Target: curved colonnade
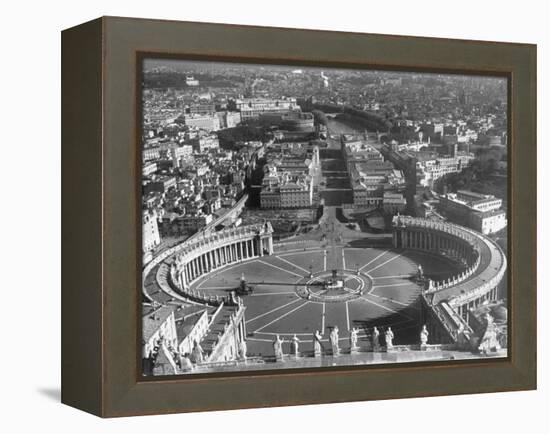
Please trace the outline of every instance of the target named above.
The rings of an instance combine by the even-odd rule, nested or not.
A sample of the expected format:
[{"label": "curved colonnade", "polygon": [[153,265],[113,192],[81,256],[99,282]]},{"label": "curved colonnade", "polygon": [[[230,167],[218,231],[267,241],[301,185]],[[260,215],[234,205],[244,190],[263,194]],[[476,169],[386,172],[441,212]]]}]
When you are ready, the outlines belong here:
[{"label": "curved colonnade", "polygon": [[[458,225],[407,216],[395,216],[393,222],[393,243],[395,248],[414,249],[450,258],[462,268],[459,273],[442,281],[428,280],[422,295],[427,305],[454,342],[460,340],[460,333],[471,331],[468,325],[470,312],[486,301],[495,301],[498,297],[498,287],[506,271],[507,263],[504,252],[495,242],[480,233]],[[437,330],[433,330],[436,336],[440,335]]]},{"label": "curved colonnade", "polygon": [[238,298],[231,294],[227,297],[213,296],[206,295],[198,290],[191,290],[192,284],[206,274],[226,266],[273,253],[272,229],[271,224],[268,222],[264,224],[251,225],[223,230],[210,234],[204,234],[180,245],[178,249],[163,259],[173,256],[173,261],[170,266],[168,276],[170,284],[175,291],[182,294],[191,301],[216,305],[224,302],[233,304],[238,302]]}]

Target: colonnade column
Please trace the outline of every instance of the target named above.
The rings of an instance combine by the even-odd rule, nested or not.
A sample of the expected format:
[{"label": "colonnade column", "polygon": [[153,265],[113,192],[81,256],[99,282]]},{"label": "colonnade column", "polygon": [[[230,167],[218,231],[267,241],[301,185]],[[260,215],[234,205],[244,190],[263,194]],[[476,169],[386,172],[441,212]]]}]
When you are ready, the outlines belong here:
[{"label": "colonnade column", "polygon": [[259,238],[258,249],[258,254],[259,256],[263,256],[264,252],[263,247],[263,241],[261,237]]},{"label": "colonnade column", "polygon": [[185,290],[188,286],[189,281],[187,278],[186,271],[185,267],[184,267],[181,272],[182,286]]}]

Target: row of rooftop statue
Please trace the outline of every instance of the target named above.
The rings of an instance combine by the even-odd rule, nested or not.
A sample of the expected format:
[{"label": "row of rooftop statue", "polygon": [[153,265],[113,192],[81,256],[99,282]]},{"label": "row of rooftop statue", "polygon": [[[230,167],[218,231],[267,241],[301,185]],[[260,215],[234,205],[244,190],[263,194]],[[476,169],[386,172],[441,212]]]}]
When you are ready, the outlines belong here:
[{"label": "row of rooftop statue", "polygon": [[[313,335],[313,357],[319,357],[326,355],[339,356],[341,351],[340,347],[339,328],[336,326],[331,329],[329,336],[329,348],[325,348],[323,341],[323,335],[317,330]],[[369,340],[369,348],[373,351],[393,350],[394,346],[393,341],[395,336],[390,326],[385,330],[384,335],[385,346],[380,345],[380,332],[377,327],[374,327]],[[350,332],[349,341],[349,352],[352,354],[360,351],[359,342],[359,330],[353,327]],[[284,356],[283,343],[286,341],[276,334],[273,344],[274,357],[278,361],[282,361]],[[290,356],[298,357],[302,354],[300,351],[300,340],[295,334],[290,341]],[[419,335],[420,347],[427,346],[429,333],[425,325],[424,325]]]},{"label": "row of rooftop statue", "polygon": [[[289,341],[282,340],[278,334],[272,343],[275,361],[282,362],[290,359],[284,354],[283,343],[290,342],[290,358],[307,357],[312,355],[314,357],[331,356],[335,357],[341,355],[339,330],[336,325],[330,330],[328,340],[329,347],[324,347],[323,336],[318,330],[313,333],[312,341],[302,341],[313,343],[312,351],[301,351],[300,346],[302,342],[295,334]],[[149,351],[142,357],[152,363],[151,370],[156,363],[156,359],[163,353],[169,356],[181,371],[186,372],[193,371],[197,365],[209,364],[208,358],[198,341],[194,341],[193,347],[190,353],[181,354],[176,350],[161,336],[157,341],[154,348]],[[359,330],[355,327],[350,331],[349,340],[349,349],[344,351],[353,354],[363,351],[383,352],[397,350],[394,346],[393,341],[395,336],[390,326],[382,333],[374,326],[370,335],[366,335],[362,349],[359,345]],[[493,319],[490,315],[486,313],[486,320],[487,326],[485,331],[477,342],[479,353],[488,354],[497,351],[501,348]],[[428,345],[429,332],[424,324],[419,334],[419,345],[412,349],[426,350],[435,349],[439,345]],[[238,344],[234,360],[244,362],[249,361],[246,340],[242,339]],[[380,341],[383,336],[385,345],[381,345]],[[257,361],[262,357],[253,357]],[[409,344],[404,347],[411,348]]]},{"label": "row of rooftop statue", "polygon": [[[149,360],[155,365],[156,360],[163,353],[169,356],[181,371],[186,372],[194,370],[197,365],[201,365],[207,362],[207,357],[199,342],[195,340],[191,352],[183,354],[176,350],[161,336],[156,343],[155,348],[143,355],[144,359]],[[336,325],[329,333],[329,348],[325,348],[322,334],[317,330],[313,335],[313,357],[320,357],[324,355],[340,356],[340,345],[339,330]],[[372,351],[387,351],[393,348],[394,333],[389,326],[384,333],[385,347],[380,344],[381,332],[374,326],[369,341],[369,346]],[[356,327],[350,331],[349,341],[350,347],[349,352],[353,354],[361,351],[359,344],[359,331]],[[284,341],[278,334],[273,342],[275,361],[284,361],[283,345]],[[300,340],[295,334],[290,341],[290,355],[296,357],[304,356],[308,353],[300,351]],[[239,346],[237,350],[236,359],[243,361],[247,361],[247,347],[246,340],[239,341]],[[429,333],[424,324],[420,333],[420,347],[427,346]]]}]

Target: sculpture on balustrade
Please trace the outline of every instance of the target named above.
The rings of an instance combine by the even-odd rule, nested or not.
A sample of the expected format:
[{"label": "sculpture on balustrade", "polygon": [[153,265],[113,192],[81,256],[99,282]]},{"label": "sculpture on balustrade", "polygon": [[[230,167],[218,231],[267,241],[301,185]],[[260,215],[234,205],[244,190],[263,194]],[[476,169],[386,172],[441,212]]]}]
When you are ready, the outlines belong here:
[{"label": "sculpture on balustrade", "polygon": [[373,331],[371,337],[372,341],[372,345],[373,351],[376,351],[380,349],[380,343],[379,339],[380,333],[376,326],[375,328],[374,326]]},{"label": "sculpture on balustrade", "polygon": [[282,361],[283,357],[283,348],[282,343],[283,345],[284,340],[279,337],[277,334],[273,343],[274,354],[277,361]]},{"label": "sculpture on balustrade", "polygon": [[358,328],[357,330],[354,326],[350,332],[350,352],[356,352],[358,349],[357,342],[358,344]]},{"label": "sculpture on balustrade", "polygon": [[204,352],[199,342],[196,340],[193,347],[192,354],[193,359],[195,363],[195,364],[199,364],[203,362],[204,360]]},{"label": "sculpture on balustrade", "polygon": [[428,342],[428,339],[429,333],[427,329],[426,325],[423,325],[422,329],[420,333],[420,345],[422,346],[426,346]]},{"label": "sculpture on balustrade", "polygon": [[184,354],[179,356],[179,364],[180,368],[183,372],[187,372],[193,370],[193,365],[187,353]]},{"label": "sculpture on balustrade", "polygon": [[492,316],[488,313],[485,313],[484,319],[486,324],[486,328],[484,333],[481,339],[479,344],[478,349],[481,353],[486,354],[497,351],[501,349],[500,343],[498,337],[498,332]]},{"label": "sculpture on balustrade", "polygon": [[241,360],[245,360],[246,362],[247,356],[247,344],[245,339],[241,339],[240,343],[239,344],[239,356]]},{"label": "sculpture on balustrade", "polygon": [[333,356],[338,356],[340,351],[339,346],[339,330],[337,326],[334,326],[331,331],[329,335],[329,340],[331,345],[332,353]]},{"label": "sculpture on balustrade", "polygon": [[423,268],[419,263],[417,267],[416,280],[420,282],[424,280],[424,273]]},{"label": "sculpture on balustrade", "polygon": [[319,331],[320,330],[316,330],[313,336],[313,340],[314,354],[315,357],[318,357],[322,355],[322,348],[323,348],[321,340],[322,340],[322,336]]},{"label": "sculpture on balustrade", "polygon": [[385,337],[386,347],[387,349],[391,349],[393,348],[393,344],[394,334],[391,328],[392,327],[388,327],[385,333]]},{"label": "sculpture on balustrade", "polygon": [[296,357],[299,357],[300,353],[299,352],[299,345],[300,341],[298,337],[297,337],[295,333],[294,335],[291,342],[291,354]]}]

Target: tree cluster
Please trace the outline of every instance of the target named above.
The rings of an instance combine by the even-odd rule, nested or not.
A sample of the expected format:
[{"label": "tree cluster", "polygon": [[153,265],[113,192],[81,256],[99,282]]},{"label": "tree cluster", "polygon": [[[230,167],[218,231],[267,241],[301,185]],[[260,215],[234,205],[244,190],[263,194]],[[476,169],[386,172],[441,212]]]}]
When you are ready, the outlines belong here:
[{"label": "tree cluster", "polygon": [[264,139],[264,132],[263,128],[255,124],[241,124],[241,125],[231,128],[224,129],[217,132],[220,146],[225,149],[234,149],[239,142],[256,141],[260,141]]},{"label": "tree cluster", "polygon": [[317,109],[313,109],[311,113],[313,114],[314,120],[315,125],[325,125],[325,127],[328,123],[328,121],[327,117],[323,111]]}]

